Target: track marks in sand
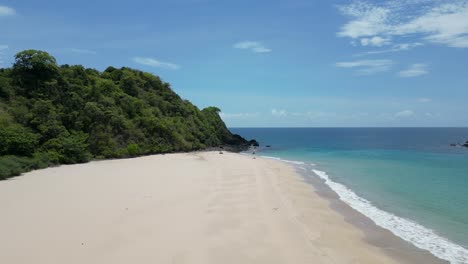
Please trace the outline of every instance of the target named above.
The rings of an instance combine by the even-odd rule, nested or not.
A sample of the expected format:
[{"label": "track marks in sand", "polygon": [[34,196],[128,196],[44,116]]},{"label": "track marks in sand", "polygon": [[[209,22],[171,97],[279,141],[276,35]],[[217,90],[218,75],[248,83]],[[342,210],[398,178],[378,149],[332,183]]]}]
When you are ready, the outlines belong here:
[{"label": "track marks in sand", "polygon": [[257,205],[256,196],[257,185],[255,177],[250,173],[248,169],[232,169],[228,170],[219,168],[217,169],[210,200],[208,204],[206,212],[210,214],[213,220],[207,232],[210,235],[217,235],[221,232],[224,232],[242,228],[249,224],[245,222],[246,218],[242,216],[248,214],[254,217]]}]

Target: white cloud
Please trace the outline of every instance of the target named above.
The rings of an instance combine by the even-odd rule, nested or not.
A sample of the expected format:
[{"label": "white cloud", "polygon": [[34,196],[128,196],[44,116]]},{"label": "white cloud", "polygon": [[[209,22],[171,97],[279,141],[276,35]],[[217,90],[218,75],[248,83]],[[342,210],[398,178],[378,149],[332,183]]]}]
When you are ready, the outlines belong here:
[{"label": "white cloud", "polygon": [[425,97],[421,98],[418,98],[417,101],[421,103],[428,103],[432,101],[432,99],[428,98],[423,98]]},{"label": "white cloud", "polygon": [[244,119],[251,118],[259,116],[259,113],[227,113],[221,112],[220,115],[221,118],[226,119]]},{"label": "white cloud", "polygon": [[153,58],[143,57],[135,57],[134,56],[133,61],[139,64],[146,65],[146,66],[162,68],[168,69],[175,70],[179,69],[181,67],[178,65],[173,63],[160,61]]},{"label": "white cloud", "polygon": [[91,50],[85,49],[69,48],[67,48],[66,51],[79,54],[91,54],[93,55],[98,53],[96,52]]},{"label": "white cloud", "polygon": [[409,117],[414,115],[415,113],[411,110],[402,110],[404,111],[397,112],[395,115],[395,117]]},{"label": "white cloud", "polygon": [[14,9],[7,6],[4,6],[0,5],[0,17],[3,16],[12,16],[16,14],[16,11]]},{"label": "white cloud", "polygon": [[337,35],[341,37],[348,37],[354,39],[371,39],[376,37],[386,39],[397,36],[403,37],[412,36],[420,39],[419,43],[424,41],[441,44],[451,47],[464,48],[468,48],[468,0],[454,0],[450,1],[444,0],[440,1],[428,0],[411,1],[405,0],[393,0],[376,4],[368,2],[357,1],[349,5],[339,6],[340,12],[351,19],[342,26]]},{"label": "white cloud", "polygon": [[237,49],[244,49],[249,50],[255,53],[267,53],[272,51],[272,50],[264,46],[261,42],[253,41],[245,41],[241,42],[235,43],[233,47]]},{"label": "white cloud", "polygon": [[428,68],[426,64],[423,64],[419,63],[417,64],[413,64],[409,66],[409,68],[399,72],[398,75],[401,77],[407,78],[411,77],[415,77],[423,75],[428,74]]},{"label": "white cloud", "polygon": [[293,116],[304,117],[308,119],[316,119],[327,118],[336,117],[337,115],[336,113],[330,112],[312,111],[307,111],[309,112],[304,112],[292,113]]},{"label": "white cloud", "polygon": [[391,48],[387,49],[370,51],[358,54],[356,56],[372,55],[379,54],[394,52],[405,51],[421,46],[425,45],[424,44],[417,42],[413,42],[415,43],[402,43],[393,45]]},{"label": "white cloud", "polygon": [[272,115],[275,116],[281,117],[283,116],[287,116],[287,114],[288,114],[286,110],[282,110],[272,109],[271,112]]},{"label": "white cloud", "polygon": [[377,36],[375,36],[371,38],[364,38],[360,39],[360,42],[362,46],[368,46],[383,47],[381,46],[389,45],[391,42],[390,38],[384,38]]},{"label": "white cloud", "polygon": [[365,75],[376,74],[374,73],[384,72],[390,70],[393,64],[392,60],[383,59],[381,60],[362,60],[346,62],[339,62],[335,64],[336,67],[345,68],[355,68],[357,72],[357,73]]},{"label": "white cloud", "polygon": [[429,118],[432,118],[439,117],[442,115],[439,113],[434,113],[428,112],[424,114],[426,115],[425,116]]},{"label": "white cloud", "polygon": [[377,36],[384,32],[388,30],[387,20],[389,19],[390,14],[390,10],[387,8],[381,7],[368,3],[360,1],[357,1],[349,5],[340,6],[339,8],[342,13],[352,18],[353,19],[344,25],[343,25],[340,32],[338,32],[338,36],[345,37],[350,37],[354,39],[364,37],[370,37]]}]

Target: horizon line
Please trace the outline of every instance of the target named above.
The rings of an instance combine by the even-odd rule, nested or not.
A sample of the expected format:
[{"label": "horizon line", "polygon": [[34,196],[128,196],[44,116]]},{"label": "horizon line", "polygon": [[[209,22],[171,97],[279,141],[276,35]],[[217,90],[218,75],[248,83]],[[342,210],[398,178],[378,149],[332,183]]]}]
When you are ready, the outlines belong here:
[{"label": "horizon line", "polygon": [[468,129],[468,126],[418,126],[391,126],[387,127],[383,126],[352,126],[348,127],[344,126],[335,126],[325,127],[327,126],[321,127],[317,126],[317,127],[298,126],[284,127],[277,127],[273,126],[269,127],[270,126],[260,127],[249,127],[245,126],[247,127],[228,127],[229,129],[234,128],[234,129],[239,128],[273,128],[277,129],[296,128],[463,128]]}]

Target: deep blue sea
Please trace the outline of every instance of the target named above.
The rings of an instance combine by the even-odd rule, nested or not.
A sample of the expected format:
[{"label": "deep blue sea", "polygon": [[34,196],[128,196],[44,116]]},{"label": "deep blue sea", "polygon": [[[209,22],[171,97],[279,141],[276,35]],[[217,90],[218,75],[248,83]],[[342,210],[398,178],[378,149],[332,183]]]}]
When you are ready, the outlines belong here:
[{"label": "deep blue sea", "polygon": [[262,147],[258,155],[278,158],[291,161],[299,161],[305,169],[313,171],[323,179],[328,186],[338,194],[343,201],[370,218],[379,225],[419,247],[430,251],[435,255],[452,263],[468,263],[468,148],[450,146],[450,143],[461,143],[468,140],[468,128],[230,128],[231,131],[249,139],[253,138],[258,140]]}]

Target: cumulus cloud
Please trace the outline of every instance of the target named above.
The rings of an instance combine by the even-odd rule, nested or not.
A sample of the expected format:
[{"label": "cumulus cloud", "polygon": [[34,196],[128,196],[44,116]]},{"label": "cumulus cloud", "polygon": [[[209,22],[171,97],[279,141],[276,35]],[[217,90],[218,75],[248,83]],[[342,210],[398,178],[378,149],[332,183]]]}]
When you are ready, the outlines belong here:
[{"label": "cumulus cloud", "polygon": [[133,61],[139,64],[152,67],[163,68],[167,69],[176,70],[180,68],[180,66],[176,64],[168,62],[161,61],[153,58],[145,57],[135,57],[134,56]]},{"label": "cumulus cloud", "polygon": [[411,110],[405,110],[398,112],[394,115],[397,117],[409,117],[414,115],[415,113]]},{"label": "cumulus cloud", "polygon": [[421,40],[417,42],[430,42],[458,48],[468,48],[468,0],[441,0],[437,1],[433,0],[391,0],[378,3],[374,3],[363,1],[356,1],[348,5],[339,6],[339,11],[350,19],[341,27],[337,35],[341,37],[347,37],[358,41],[365,46],[369,43],[369,39],[389,39],[395,37],[405,37],[412,36]]},{"label": "cumulus cloud", "polygon": [[253,41],[242,41],[242,42],[235,43],[233,47],[237,49],[242,49],[249,50],[255,53],[268,53],[272,51],[271,49],[264,46],[261,42]]},{"label": "cumulus cloud", "polygon": [[403,70],[398,73],[399,76],[404,78],[415,77],[428,74],[428,68],[426,64],[418,63],[419,64],[414,64],[410,65],[408,69]]},{"label": "cumulus cloud", "polygon": [[381,60],[361,60],[345,62],[338,62],[334,65],[337,67],[344,68],[351,68],[356,69],[356,73],[364,75],[369,75],[390,70],[393,64],[392,60],[383,59]]},{"label": "cumulus cloud", "polygon": [[14,10],[13,8],[6,6],[0,5],[0,17],[5,16],[12,16],[16,14],[15,8]]}]

